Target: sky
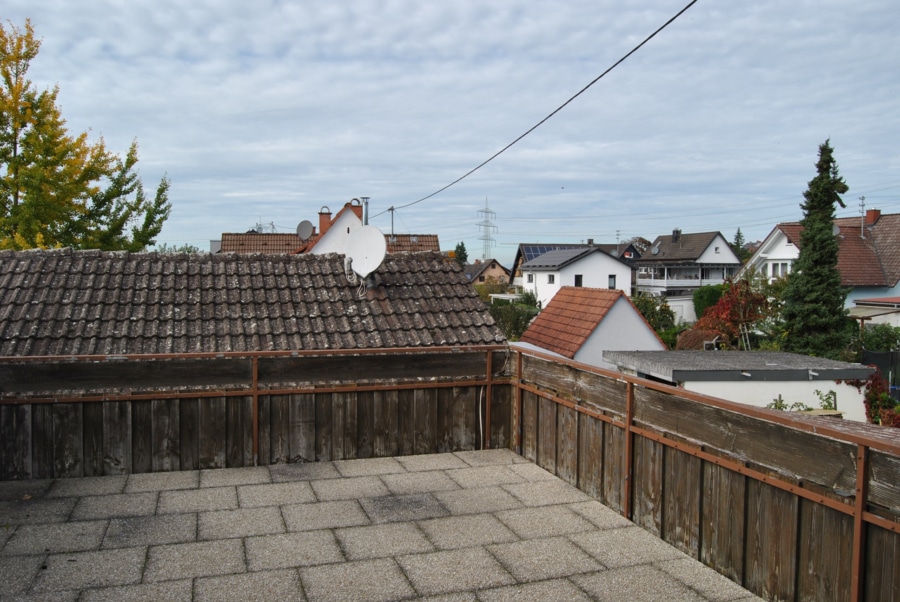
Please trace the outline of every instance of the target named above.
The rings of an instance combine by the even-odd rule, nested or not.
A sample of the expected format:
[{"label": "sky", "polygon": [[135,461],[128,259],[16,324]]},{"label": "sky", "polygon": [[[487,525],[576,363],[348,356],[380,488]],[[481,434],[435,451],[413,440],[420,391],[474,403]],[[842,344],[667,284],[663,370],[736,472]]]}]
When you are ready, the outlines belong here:
[{"label": "sky", "polygon": [[762,240],[777,223],[802,219],[802,193],[814,175],[818,146],[829,138],[842,175],[850,188],[838,217],[859,216],[863,196],[866,209],[900,213],[900,15],[895,0],[700,0],[635,53],[509,149],[460,182],[421,202],[494,155],[565,103],[686,6],[690,0],[511,0],[432,2],[409,0],[278,1],[194,0],[5,0],[0,15],[6,28],[30,20],[42,45],[27,74],[38,89],[59,86],[58,101],[71,133],[84,132],[123,156],[134,139],[140,145],[140,175],[148,192],[168,176],[173,210],[157,242],[172,245],[192,244],[204,250],[224,232],[244,232],[260,224],[279,232],[293,232],[303,219],[316,223],[323,205],[335,212],[353,198],[369,197],[370,223],[386,232],[438,234],[444,251],[464,241],[471,261],[486,254],[509,266],[520,242],[613,242],[639,236],[652,240],[677,228],[685,232],[720,231],[731,241],[739,227],[746,240]]}]

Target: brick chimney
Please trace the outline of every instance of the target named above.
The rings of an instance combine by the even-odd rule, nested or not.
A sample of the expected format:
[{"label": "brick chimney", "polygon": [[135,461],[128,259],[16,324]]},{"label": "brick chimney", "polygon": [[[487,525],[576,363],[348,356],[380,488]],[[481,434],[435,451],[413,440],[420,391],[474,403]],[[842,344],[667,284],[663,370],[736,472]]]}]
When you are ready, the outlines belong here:
[{"label": "brick chimney", "polygon": [[880,218],[881,212],[879,209],[867,209],[865,219],[865,224],[868,226],[874,225],[878,220]]},{"label": "brick chimney", "polygon": [[319,228],[320,234],[325,234],[330,227],[331,223],[331,211],[327,206],[323,206],[320,210],[319,215]]},{"label": "brick chimney", "polygon": [[681,234],[682,233],[680,229],[674,229],[672,235],[672,242],[674,243],[679,241]]}]

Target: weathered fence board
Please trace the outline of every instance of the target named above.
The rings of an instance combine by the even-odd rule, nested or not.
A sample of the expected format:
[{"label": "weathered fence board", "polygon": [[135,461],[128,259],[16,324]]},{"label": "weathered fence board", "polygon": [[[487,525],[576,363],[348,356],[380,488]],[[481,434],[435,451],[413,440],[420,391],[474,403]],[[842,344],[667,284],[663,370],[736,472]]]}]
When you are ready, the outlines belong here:
[{"label": "weathered fence board", "polygon": [[180,460],[181,470],[197,470],[200,466],[200,446],[199,442],[200,420],[200,400],[195,398],[184,398],[179,400],[180,449],[181,455]]},{"label": "weathered fence board", "polygon": [[[314,461],[317,455],[316,440],[317,413],[318,409],[317,396],[313,394],[293,394],[283,399],[278,416],[278,420],[284,420],[288,428],[286,456],[288,462],[305,462]],[[273,418],[273,426],[275,426],[275,418]],[[284,425],[278,425],[280,430]],[[285,436],[282,431],[280,436]]]},{"label": "weathered fence board", "polygon": [[437,446],[438,400],[437,389],[417,389],[415,393],[414,406],[415,422],[414,453],[419,454],[435,453]]},{"label": "weathered fence board", "polygon": [[2,455],[2,463],[0,463],[0,479],[27,479],[32,477],[32,459],[31,454],[33,449],[32,432],[32,406],[27,404],[22,406],[0,406],[0,448]]},{"label": "weathered fence board", "polygon": [[808,500],[800,500],[799,553],[797,594],[799,600],[813,602],[823,600],[850,600],[850,592],[852,557],[853,519],[849,516]]},{"label": "weathered fence board", "polygon": [[579,414],[578,421],[578,488],[596,499],[601,499],[604,480],[603,476],[604,468],[604,423],[600,420],[585,414]]},{"label": "weathered fence board", "polygon": [[886,508],[900,508],[900,489],[897,485],[900,481],[900,457],[890,455],[874,450],[870,455],[869,488],[869,501]]},{"label": "weathered fence board", "polygon": [[32,458],[33,464],[32,477],[39,479],[53,477],[54,462],[53,455],[54,450],[53,443],[53,436],[52,405],[32,405],[32,438],[33,446]]},{"label": "weathered fence board", "polygon": [[104,457],[103,440],[103,409],[100,403],[93,403],[83,405],[83,435],[84,467],[83,476],[103,476]]},{"label": "weathered fence board", "polygon": [[175,399],[151,400],[152,464],[152,472],[158,472],[180,470],[180,441],[181,437],[180,422],[179,400]]},{"label": "weathered fence board", "polygon": [[367,391],[358,393],[357,402],[357,427],[356,452],[353,458],[370,458],[374,456],[375,402],[375,395],[373,391]]},{"label": "weathered fence board", "polygon": [[557,431],[556,436],[557,446],[556,455],[557,459],[556,466],[556,475],[571,485],[577,485],[578,462],[577,458],[578,446],[578,416],[576,410],[563,406],[559,406],[557,417]]},{"label": "weathered fence board", "polygon": [[702,483],[702,467],[700,459],[667,446],[664,451],[663,492],[663,503],[662,538],[683,552],[695,558],[699,558],[700,540],[700,498]]},{"label": "weathered fence board", "polygon": [[743,571],[745,527],[744,523],[746,492],[746,477],[723,467],[706,462],[703,466],[703,492],[701,514],[701,539],[700,560],[737,583],[743,583]]},{"label": "weathered fence board", "polygon": [[407,455],[411,455],[415,453],[415,431],[416,427],[415,410],[415,391],[408,389],[397,391],[398,423],[398,454],[403,456]]},{"label": "weathered fence board", "polygon": [[794,600],[797,569],[798,498],[787,492],[751,479],[748,483],[747,508],[747,528],[745,540],[745,567],[744,586],[766,599],[775,600]]},{"label": "weathered fence board", "polygon": [[522,455],[527,459],[533,462],[537,462],[539,433],[538,424],[538,399],[536,395],[527,391],[522,391]]},{"label": "weathered fence board", "polygon": [[538,443],[537,464],[552,474],[556,474],[557,459],[556,455],[557,449],[556,443],[557,439],[557,403],[542,397],[538,399]]},{"label": "weathered fence board", "polygon": [[437,390],[437,404],[436,419],[435,442],[435,451],[439,453],[445,453],[453,450],[453,429],[455,404],[454,393],[451,389],[447,388]]},{"label": "weathered fence board", "polygon": [[153,464],[152,447],[152,405],[150,400],[132,401],[132,468],[134,472],[139,473],[151,472]]},{"label": "weathered fence board", "polygon": [[663,507],[662,501],[663,493],[664,449],[663,445],[648,439],[637,437],[634,443],[633,521],[640,526],[657,536],[662,536],[662,529]]},{"label": "weathered fence board", "polygon": [[373,456],[378,457],[392,457],[398,455],[399,425],[400,416],[399,411],[399,393],[396,389],[387,391],[375,391],[373,400],[375,413],[373,435]]},{"label": "weathered fence board", "polygon": [[332,395],[329,393],[317,393],[315,396],[315,455],[316,461],[330,461],[336,459],[333,454],[333,415],[336,411],[333,405]]},{"label": "weathered fence board", "polygon": [[865,587],[865,599],[873,601],[893,601],[900,600],[900,535],[893,533],[874,525],[869,525],[867,529],[866,542],[866,556],[868,560],[864,577]]},{"label": "weathered fence board", "polygon": [[507,385],[496,385],[492,387],[491,403],[490,438],[491,446],[495,448],[510,448],[513,442],[512,437],[512,403],[513,395],[512,388]]},{"label": "weathered fence board", "polygon": [[620,512],[624,511],[624,501],[623,497],[626,480],[625,459],[625,434],[623,429],[608,423],[603,423],[604,434],[603,439],[604,448],[603,453],[604,460],[603,481],[603,487],[600,499],[606,505]]},{"label": "weathered fence board", "polygon": [[198,469],[226,468],[226,397],[220,397],[216,398],[204,398],[199,400],[199,429],[198,434],[199,464]]}]

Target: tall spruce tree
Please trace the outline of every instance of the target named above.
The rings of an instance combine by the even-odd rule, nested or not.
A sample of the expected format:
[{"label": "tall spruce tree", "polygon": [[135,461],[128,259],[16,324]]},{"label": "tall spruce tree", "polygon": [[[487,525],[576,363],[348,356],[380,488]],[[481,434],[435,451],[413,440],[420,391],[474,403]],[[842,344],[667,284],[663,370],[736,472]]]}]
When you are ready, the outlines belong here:
[{"label": "tall spruce tree", "polygon": [[826,140],[819,148],[816,177],[810,181],[804,195],[805,201],[801,206],[804,211],[799,256],[793,267],[784,293],[782,315],[786,336],[783,347],[787,351],[822,357],[838,358],[848,342],[844,304],[848,292],[841,284],[841,277],[837,268],[838,254],[838,238],[833,229],[836,203],[845,208],[840,195],[848,191],[848,186],[839,174],[830,141]]}]

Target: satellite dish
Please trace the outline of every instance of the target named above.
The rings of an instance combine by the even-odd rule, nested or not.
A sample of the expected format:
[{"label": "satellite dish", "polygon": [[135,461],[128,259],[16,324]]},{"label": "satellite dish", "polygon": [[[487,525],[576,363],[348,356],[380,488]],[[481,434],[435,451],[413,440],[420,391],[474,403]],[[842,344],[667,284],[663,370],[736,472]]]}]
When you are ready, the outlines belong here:
[{"label": "satellite dish", "polygon": [[308,220],[304,220],[298,224],[296,231],[299,238],[304,241],[308,240],[311,236],[314,228],[312,223]]},{"label": "satellite dish", "polygon": [[834,236],[835,236],[839,235],[840,231],[840,227],[838,225],[834,224],[832,230]]},{"label": "satellite dish", "polygon": [[365,225],[352,231],[347,242],[346,251],[346,256],[352,260],[352,270],[361,277],[365,278],[379,267],[385,258],[387,247],[384,234],[375,226]]},{"label": "satellite dish", "polygon": [[657,246],[655,246],[650,249],[652,255],[657,255],[659,252],[659,247]]}]

